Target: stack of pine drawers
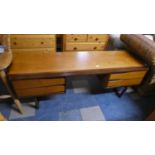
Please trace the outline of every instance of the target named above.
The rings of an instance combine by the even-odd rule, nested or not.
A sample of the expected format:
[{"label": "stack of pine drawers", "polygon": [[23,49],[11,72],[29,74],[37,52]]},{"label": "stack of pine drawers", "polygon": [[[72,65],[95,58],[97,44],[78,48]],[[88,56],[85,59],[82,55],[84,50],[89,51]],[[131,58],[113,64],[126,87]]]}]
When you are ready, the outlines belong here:
[{"label": "stack of pine drawers", "polygon": [[56,52],[56,35],[52,34],[45,34],[47,35],[43,34],[13,34],[11,35],[10,36],[10,45],[13,52],[29,52],[33,51],[32,52],[36,51],[36,52],[40,51],[55,52]]},{"label": "stack of pine drawers", "polygon": [[109,35],[107,34],[67,34],[63,35],[63,51],[104,51],[106,49],[109,39]]}]

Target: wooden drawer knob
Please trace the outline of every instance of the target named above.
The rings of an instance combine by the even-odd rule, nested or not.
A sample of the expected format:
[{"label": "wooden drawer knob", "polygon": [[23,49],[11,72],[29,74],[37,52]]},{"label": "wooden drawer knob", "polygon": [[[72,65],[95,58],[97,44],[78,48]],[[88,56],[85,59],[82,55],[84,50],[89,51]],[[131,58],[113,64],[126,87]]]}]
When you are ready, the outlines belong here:
[{"label": "wooden drawer knob", "polygon": [[17,43],[15,42],[12,44],[17,45]]},{"label": "wooden drawer knob", "polygon": [[94,47],[94,50],[98,49],[96,48],[98,47]]},{"label": "wooden drawer knob", "polygon": [[74,47],[74,50],[77,50],[77,47]]},{"label": "wooden drawer knob", "polygon": [[74,38],[75,41],[79,40],[77,39],[79,38]]},{"label": "wooden drawer knob", "polygon": [[98,41],[100,39],[97,38],[94,40]]},{"label": "wooden drawer knob", "polygon": [[41,44],[44,44],[44,42],[41,42]]}]

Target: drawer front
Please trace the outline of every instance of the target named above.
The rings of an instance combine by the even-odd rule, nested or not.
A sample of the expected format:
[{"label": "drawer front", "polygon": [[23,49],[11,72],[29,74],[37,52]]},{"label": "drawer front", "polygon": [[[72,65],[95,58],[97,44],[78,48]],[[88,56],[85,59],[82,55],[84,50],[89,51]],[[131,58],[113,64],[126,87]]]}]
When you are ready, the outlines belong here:
[{"label": "drawer front", "polygon": [[15,49],[24,48],[55,48],[56,45],[55,36],[51,35],[53,36],[49,35],[50,36],[46,35],[14,35],[12,36],[11,37],[11,48]]},{"label": "drawer front", "polygon": [[18,80],[12,81],[13,85],[15,89],[15,90],[20,89],[27,89],[40,87],[44,87],[58,85],[64,85],[65,83],[65,79],[63,78],[58,78],[56,79],[43,79],[27,80]]},{"label": "drawer front", "polygon": [[47,39],[45,38],[55,39],[55,36],[57,35],[53,34],[11,34],[10,37],[12,39],[19,39],[17,38],[22,39],[22,38],[29,39],[33,39],[39,38],[43,38]]},{"label": "drawer front", "polygon": [[81,43],[77,44],[73,43],[74,44],[69,43],[71,44],[66,44],[66,49],[64,50],[69,51],[103,51],[105,48],[105,44],[104,43],[102,44],[96,43],[98,44],[86,43],[81,44],[83,43],[79,44]]},{"label": "drawer front", "polygon": [[65,86],[53,86],[49,87],[43,87],[28,89],[17,89],[16,92],[17,96],[20,97],[25,97],[40,96],[44,96],[56,93],[61,93],[65,91]]},{"label": "drawer front", "polygon": [[87,40],[87,35],[85,34],[67,34],[66,36],[65,34],[66,40],[66,42],[86,42]]},{"label": "drawer front", "polygon": [[103,85],[106,87],[110,88],[115,87],[128,86],[139,85],[142,81],[142,79],[130,79],[126,80],[119,80],[109,81],[105,84]]},{"label": "drawer front", "polygon": [[28,49],[12,49],[13,54],[14,53],[23,52],[37,52],[35,53],[39,52],[43,52],[44,51],[46,53],[55,53],[56,51],[56,49],[54,48],[30,48]]},{"label": "drawer front", "polygon": [[89,34],[88,37],[88,42],[107,42],[109,39],[109,35],[105,34]]},{"label": "drawer front", "polygon": [[109,78],[109,80],[116,80],[119,79],[117,80],[122,79],[129,79],[140,78],[144,78],[145,75],[147,71],[138,71],[136,72],[131,72],[116,74],[111,74]]}]

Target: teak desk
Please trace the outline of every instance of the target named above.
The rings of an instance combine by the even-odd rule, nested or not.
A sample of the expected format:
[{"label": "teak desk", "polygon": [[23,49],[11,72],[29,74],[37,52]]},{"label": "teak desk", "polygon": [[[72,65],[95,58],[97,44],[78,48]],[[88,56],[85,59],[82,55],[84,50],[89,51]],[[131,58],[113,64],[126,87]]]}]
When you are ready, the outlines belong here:
[{"label": "teak desk", "polygon": [[86,75],[98,75],[103,76],[103,86],[109,88],[113,88],[121,86],[128,86],[137,85],[141,83],[148,69],[143,63],[135,58],[130,54],[126,51],[108,51],[100,52],[102,51],[86,52],[63,52],[54,54],[46,51],[40,52],[22,52],[14,53],[14,57],[12,65],[9,70],[8,75],[16,94],[19,98],[22,97],[40,96],[47,95],[55,93],[65,92],[65,87],[66,83],[64,78],[69,76]]}]

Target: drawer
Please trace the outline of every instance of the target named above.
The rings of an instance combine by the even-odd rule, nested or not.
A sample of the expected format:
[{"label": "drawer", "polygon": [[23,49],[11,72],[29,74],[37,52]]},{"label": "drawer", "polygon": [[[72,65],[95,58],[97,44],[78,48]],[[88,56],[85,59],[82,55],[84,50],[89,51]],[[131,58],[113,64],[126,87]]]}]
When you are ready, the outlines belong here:
[{"label": "drawer", "polygon": [[145,75],[147,71],[138,71],[136,72],[131,72],[116,74],[111,74],[109,78],[109,80],[116,80],[119,79],[117,80],[122,79],[129,79],[140,78],[144,78]]},{"label": "drawer", "polygon": [[122,80],[118,80],[108,81],[103,84],[105,87],[110,88],[117,87],[126,86],[130,86],[139,85],[142,81],[142,79],[140,78],[138,79],[134,79]]},{"label": "drawer", "polygon": [[65,79],[63,78],[56,78],[54,79],[36,79],[32,80],[34,79],[30,80],[32,79],[28,80],[18,80],[12,81],[13,87],[14,85],[15,90],[20,89],[27,89],[39,87],[44,87],[58,85],[64,85],[65,83]]},{"label": "drawer", "polygon": [[87,40],[87,34],[68,34],[66,35],[65,36],[66,40],[63,41],[70,42],[86,42]]},{"label": "drawer", "polygon": [[28,89],[17,89],[16,92],[17,96],[20,97],[27,97],[40,96],[44,96],[56,93],[63,93],[65,90],[65,86],[52,86],[48,87],[43,87]]},{"label": "drawer", "polygon": [[56,49],[54,48],[29,48],[27,49],[12,49],[12,52],[16,53],[21,52],[37,52],[35,53],[39,52],[43,52],[43,50],[46,54],[46,52],[49,53],[55,53],[56,51]]},{"label": "drawer", "polygon": [[103,44],[97,43],[70,43],[66,44],[66,49],[64,50],[69,51],[104,51],[105,47],[106,49],[106,44],[102,43]]},{"label": "drawer", "polygon": [[12,49],[33,48],[55,48],[56,46],[55,36],[54,38],[53,36],[51,37],[52,36],[46,37],[41,35],[37,36],[39,35],[31,35],[33,36],[29,35],[31,36],[27,35],[21,35],[14,37],[12,35],[11,39],[11,43],[10,41],[11,47]]},{"label": "drawer", "polygon": [[11,34],[10,37],[12,39],[24,39],[22,38],[28,39],[32,39],[43,38],[44,39],[49,38],[54,40],[56,35],[54,34]]},{"label": "drawer", "polygon": [[105,34],[89,34],[88,37],[88,42],[107,42],[109,39],[109,35]]}]

